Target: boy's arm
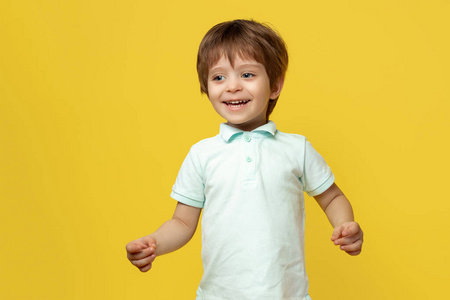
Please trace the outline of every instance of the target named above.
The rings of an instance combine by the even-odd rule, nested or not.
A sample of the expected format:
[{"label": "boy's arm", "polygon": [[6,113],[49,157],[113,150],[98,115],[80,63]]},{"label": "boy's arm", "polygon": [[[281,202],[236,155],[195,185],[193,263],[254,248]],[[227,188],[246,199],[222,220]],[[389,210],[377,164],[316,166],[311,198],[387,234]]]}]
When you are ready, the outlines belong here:
[{"label": "boy's arm", "polygon": [[363,233],[358,223],[354,222],[353,210],[350,203],[346,197],[336,184],[334,184],[323,193],[314,197],[327,216],[334,229],[331,239],[335,245],[340,245],[340,249],[351,255],[358,255],[361,251],[363,240]]},{"label": "boy's arm", "polygon": [[127,256],[131,263],[141,270],[143,272],[150,270],[153,262],[157,256],[177,250],[186,244],[192,237],[196,230],[199,218],[201,212],[201,208],[192,207],[178,202],[176,209],[172,218],[161,225],[156,231],[149,235],[128,243],[126,247],[127,252]]}]

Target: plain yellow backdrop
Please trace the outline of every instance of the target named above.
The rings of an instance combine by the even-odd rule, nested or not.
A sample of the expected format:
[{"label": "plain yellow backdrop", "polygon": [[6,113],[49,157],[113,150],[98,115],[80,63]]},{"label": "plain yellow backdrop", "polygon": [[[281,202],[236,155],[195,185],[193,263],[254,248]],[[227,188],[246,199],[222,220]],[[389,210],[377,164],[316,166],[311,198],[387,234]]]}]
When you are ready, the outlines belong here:
[{"label": "plain yellow backdrop", "polygon": [[310,279],[310,293],[313,299],[443,299],[448,293],[450,202],[446,189],[449,185],[450,91],[449,28],[450,5],[448,1],[332,1],[110,1],[23,1],[3,0],[0,9],[0,299],[193,299],[202,273],[199,231],[188,245],[177,252],[158,258],[151,273],[142,274],[127,261],[124,247],[127,242],[151,232],[172,214],[175,204],[169,195],[181,163],[193,143],[216,134],[221,121],[200,91],[195,68],[197,46],[208,29],[217,23],[236,18],[248,18],[271,23],[283,36],[288,46],[290,61],[285,86],[272,118],[282,131],[304,134],[326,159],[336,175],[338,184],[352,201],[357,219],[365,231],[364,251],[359,257],[349,257],[330,243],[332,229],[313,198],[307,198],[306,243],[307,269]]}]

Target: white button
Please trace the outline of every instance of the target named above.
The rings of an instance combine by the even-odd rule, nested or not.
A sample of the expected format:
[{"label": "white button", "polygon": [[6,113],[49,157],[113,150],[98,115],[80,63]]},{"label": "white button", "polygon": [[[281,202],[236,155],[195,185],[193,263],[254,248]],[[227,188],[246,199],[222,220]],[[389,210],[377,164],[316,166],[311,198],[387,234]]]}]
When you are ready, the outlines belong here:
[{"label": "white button", "polygon": [[249,162],[249,164],[252,160],[252,158],[251,157],[247,157],[247,162]]},{"label": "white button", "polygon": [[245,136],[244,139],[246,142],[250,142],[251,141],[251,137],[249,136]]}]

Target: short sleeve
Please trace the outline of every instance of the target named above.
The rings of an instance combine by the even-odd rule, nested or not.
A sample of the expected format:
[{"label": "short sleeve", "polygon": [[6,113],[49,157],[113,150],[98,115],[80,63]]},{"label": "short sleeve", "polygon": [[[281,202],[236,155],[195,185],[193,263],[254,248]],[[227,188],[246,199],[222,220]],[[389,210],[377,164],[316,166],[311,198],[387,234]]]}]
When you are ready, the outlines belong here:
[{"label": "short sleeve", "polygon": [[303,184],[304,190],[309,196],[316,196],[324,192],[334,183],[335,178],[330,168],[326,163],[322,156],[315,150],[309,141],[305,141],[304,162],[304,170],[303,175],[301,179]]},{"label": "short sleeve", "polygon": [[193,146],[184,161],[181,167],[174,185],[170,196],[174,199],[178,201],[187,205],[202,208],[204,204],[205,199],[204,192],[204,184],[202,176],[202,169],[197,155],[194,147]]}]

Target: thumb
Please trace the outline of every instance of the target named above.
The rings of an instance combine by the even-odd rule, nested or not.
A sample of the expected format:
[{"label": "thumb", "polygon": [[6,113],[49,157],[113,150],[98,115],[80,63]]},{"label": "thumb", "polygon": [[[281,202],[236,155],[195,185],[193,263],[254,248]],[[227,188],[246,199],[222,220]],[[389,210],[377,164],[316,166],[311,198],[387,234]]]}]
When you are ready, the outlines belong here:
[{"label": "thumb", "polygon": [[156,240],[152,237],[148,236],[141,238],[141,242],[145,245],[145,249],[147,247],[152,247],[152,245],[155,249],[156,247]]},{"label": "thumb", "polygon": [[340,238],[344,229],[344,226],[342,225],[338,225],[340,226],[335,227],[331,237],[331,239],[333,242],[339,238],[339,236]]},{"label": "thumb", "polygon": [[129,253],[136,253],[147,247],[148,246],[143,243],[138,241],[132,241],[126,245],[126,251]]},{"label": "thumb", "polygon": [[357,234],[360,229],[359,224],[355,222],[349,222],[344,224],[344,229],[342,233],[343,236],[349,236]]}]

